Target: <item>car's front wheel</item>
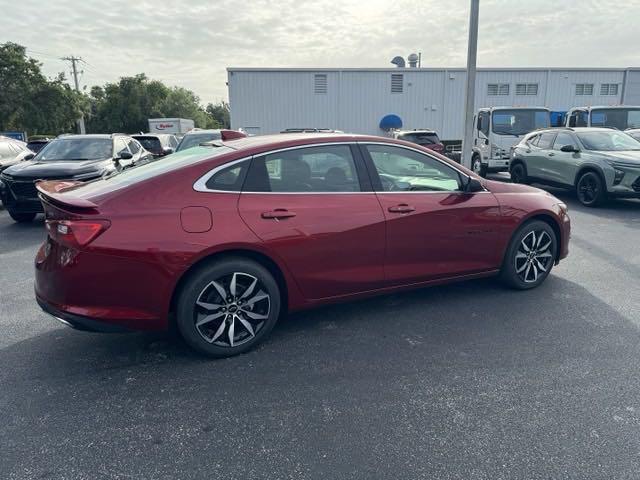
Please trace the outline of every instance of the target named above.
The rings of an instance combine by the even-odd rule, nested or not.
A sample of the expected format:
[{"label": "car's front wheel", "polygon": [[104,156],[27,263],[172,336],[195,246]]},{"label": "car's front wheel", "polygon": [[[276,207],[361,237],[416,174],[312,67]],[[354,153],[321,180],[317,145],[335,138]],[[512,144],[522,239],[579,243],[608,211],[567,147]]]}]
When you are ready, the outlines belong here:
[{"label": "car's front wheel", "polygon": [[280,314],[280,291],[277,283],[268,270],[258,263],[244,258],[234,257],[210,263],[197,270],[190,276],[180,292],[177,307],[177,326],[185,341],[196,350],[213,357],[226,357],[244,352],[254,347],[267,336],[275,324]]},{"label": "car's front wheel", "polygon": [[33,221],[37,214],[35,213],[21,213],[15,212],[11,210],[7,210],[10,216],[15,222],[20,223],[27,223]]},{"label": "car's front wheel", "polygon": [[539,286],[548,276],[555,262],[558,245],[558,240],[554,231],[546,222],[535,220],[527,223],[519,229],[513,237],[505,255],[501,271],[501,277],[505,283],[514,288],[521,289],[530,289]]},{"label": "car's front wheel", "polygon": [[590,207],[596,207],[602,205],[606,199],[606,192],[604,184],[600,176],[596,172],[588,171],[581,175],[576,185],[576,189],[578,200],[584,205]]}]

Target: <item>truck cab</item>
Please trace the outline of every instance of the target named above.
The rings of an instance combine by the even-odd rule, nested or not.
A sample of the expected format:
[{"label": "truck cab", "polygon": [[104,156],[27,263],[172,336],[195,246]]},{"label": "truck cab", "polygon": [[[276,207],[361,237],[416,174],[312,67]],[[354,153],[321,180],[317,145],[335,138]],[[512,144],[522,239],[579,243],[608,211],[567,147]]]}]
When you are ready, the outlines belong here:
[{"label": "truck cab", "polygon": [[543,107],[489,107],[480,109],[475,117],[475,121],[472,162],[471,166],[474,172],[482,176],[490,172],[508,171],[509,167],[511,147],[517,144],[527,133],[540,128],[548,128],[550,124],[550,110]]},{"label": "truck cab", "polygon": [[590,107],[574,107],[567,112],[565,122],[565,126],[570,127],[610,127],[622,130],[640,128],[640,106],[594,106]]}]

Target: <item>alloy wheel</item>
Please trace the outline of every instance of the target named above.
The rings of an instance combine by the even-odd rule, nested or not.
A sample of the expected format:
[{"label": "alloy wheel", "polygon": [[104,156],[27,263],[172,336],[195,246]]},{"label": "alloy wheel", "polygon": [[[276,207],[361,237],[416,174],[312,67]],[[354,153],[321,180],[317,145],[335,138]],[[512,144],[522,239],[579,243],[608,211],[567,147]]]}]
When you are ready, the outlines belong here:
[{"label": "alloy wheel", "polygon": [[477,158],[473,160],[473,163],[472,168],[473,172],[480,176],[482,169],[481,161]]},{"label": "alloy wheel", "polygon": [[193,313],[196,330],[205,341],[218,346],[232,348],[243,344],[253,339],[262,328],[269,317],[271,306],[271,299],[264,286],[256,277],[247,273],[235,272],[211,281],[200,293],[195,303]]},{"label": "alloy wheel", "polygon": [[524,283],[534,283],[549,270],[553,261],[553,254],[552,249],[553,245],[553,241],[550,235],[544,230],[531,230],[521,241],[515,256],[515,272]]},{"label": "alloy wheel", "polygon": [[600,192],[600,187],[599,183],[596,178],[592,175],[584,175],[580,180],[578,187],[578,194],[582,203],[589,204],[594,203],[597,199]]}]

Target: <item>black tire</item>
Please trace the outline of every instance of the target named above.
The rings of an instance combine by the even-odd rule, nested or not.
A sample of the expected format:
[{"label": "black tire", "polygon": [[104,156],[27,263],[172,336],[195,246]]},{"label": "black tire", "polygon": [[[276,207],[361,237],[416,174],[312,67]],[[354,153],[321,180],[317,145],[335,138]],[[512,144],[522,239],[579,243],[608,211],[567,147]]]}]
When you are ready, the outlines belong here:
[{"label": "black tire", "polygon": [[584,206],[591,207],[598,207],[605,203],[607,199],[607,194],[605,185],[600,175],[593,171],[587,171],[581,175],[576,183],[576,192],[578,199]]},{"label": "black tire", "polygon": [[475,154],[477,155],[473,155],[472,159],[471,168],[475,173],[484,178],[487,174],[487,165],[483,164],[482,164],[480,155]]},{"label": "black tire", "polygon": [[36,216],[38,214],[36,213],[23,213],[13,212],[12,210],[8,210],[8,212],[10,216],[15,222],[20,223],[25,223],[32,222]]},{"label": "black tire", "polygon": [[522,162],[517,162],[511,165],[510,170],[510,174],[512,183],[523,184],[528,184],[529,182],[526,167]]},{"label": "black tire", "polygon": [[[268,270],[258,263],[242,257],[228,257],[202,266],[191,274],[179,293],[176,312],[177,327],[185,341],[196,350],[211,357],[227,357],[242,353],[253,348],[267,336],[277,321],[280,313],[281,301],[280,290],[277,283]],[[255,298],[261,296],[260,291],[269,296],[250,303]],[[232,302],[233,281],[235,275],[235,298]],[[223,298],[218,287],[222,287],[228,298]],[[256,282],[252,290],[250,286],[254,278]],[[250,290],[250,295],[243,295]]]},{"label": "black tire", "polygon": [[[500,276],[503,282],[512,288],[524,290],[537,287],[546,279],[553,267],[558,252],[558,240],[552,227],[544,221],[532,220],[524,225],[513,235],[504,258]],[[531,251],[537,252],[529,255],[525,247],[529,247]],[[521,258],[523,253],[526,258]],[[544,248],[548,242],[548,248]]]}]

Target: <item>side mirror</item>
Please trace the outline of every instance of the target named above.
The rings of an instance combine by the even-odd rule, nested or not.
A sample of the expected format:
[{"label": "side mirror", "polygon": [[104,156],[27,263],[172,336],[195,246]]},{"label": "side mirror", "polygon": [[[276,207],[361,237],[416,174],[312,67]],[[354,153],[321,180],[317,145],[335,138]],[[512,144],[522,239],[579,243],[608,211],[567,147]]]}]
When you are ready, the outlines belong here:
[{"label": "side mirror", "polygon": [[129,160],[133,158],[133,156],[130,152],[126,151],[125,152],[121,152],[117,158],[117,159],[122,160]]},{"label": "side mirror", "polygon": [[26,155],[25,155],[22,160],[25,161],[33,159],[35,156],[35,154],[31,153]]},{"label": "side mirror", "polygon": [[579,148],[578,150],[574,145],[563,145],[560,150],[563,152],[570,153],[575,152],[579,152]]},{"label": "side mirror", "polygon": [[481,182],[475,178],[471,177],[468,177],[468,180],[464,187],[464,192],[469,193],[473,193],[483,191],[484,189]]},{"label": "side mirror", "polygon": [[170,147],[164,147],[162,151],[164,156],[169,155],[173,153],[174,153],[174,149]]}]

